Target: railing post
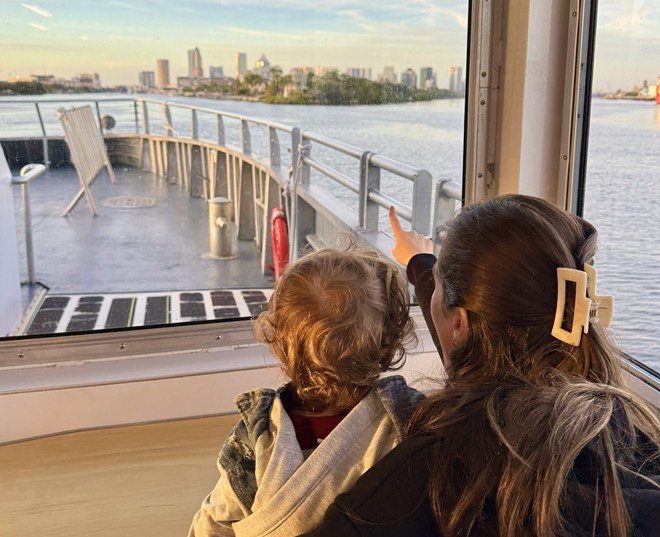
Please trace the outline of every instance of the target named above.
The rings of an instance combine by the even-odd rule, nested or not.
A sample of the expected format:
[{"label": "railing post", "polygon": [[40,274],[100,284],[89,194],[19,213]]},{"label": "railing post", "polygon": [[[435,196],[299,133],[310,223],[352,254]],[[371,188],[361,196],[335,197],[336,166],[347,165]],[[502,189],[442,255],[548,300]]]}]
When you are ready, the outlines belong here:
[{"label": "railing post", "polygon": [[133,101],[134,106],[134,110],[135,124],[136,134],[139,134],[139,116],[137,100]]},{"label": "railing post", "polygon": [[99,127],[102,134],[103,134],[102,118],[101,117],[99,102],[97,101],[95,101],[95,106],[97,114],[97,118],[99,123]]},{"label": "railing post", "polygon": [[447,230],[447,225],[454,216],[456,211],[456,199],[445,194],[444,189],[444,185],[451,182],[447,179],[438,180],[436,187],[435,200],[435,206],[432,233],[433,231],[434,254],[438,255]]},{"label": "railing post", "polygon": [[367,151],[362,154],[360,160],[359,203],[359,224],[363,231],[367,233],[373,233],[378,231],[378,221],[379,205],[368,200],[370,191],[380,189],[380,168],[371,165],[370,160],[372,152]]},{"label": "railing post", "polygon": [[248,121],[245,120],[241,120],[241,132],[242,150],[245,155],[251,155],[251,141],[249,125]]},{"label": "railing post", "polygon": [[150,132],[150,128],[148,114],[147,104],[145,101],[141,101],[142,115],[143,125],[143,129],[142,129],[144,134],[149,134]]},{"label": "railing post", "polygon": [[218,114],[217,117],[217,141],[218,145],[223,147],[226,145],[225,138],[225,129],[223,120],[222,115]]},{"label": "railing post", "polygon": [[167,137],[173,137],[175,133],[174,134],[174,129],[172,123],[172,119],[170,107],[167,103],[163,103],[163,111],[166,123],[165,127],[167,132]]},{"label": "railing post", "polygon": [[200,139],[199,138],[199,127],[198,120],[197,111],[193,109],[191,112],[191,139],[196,140]]},{"label": "railing post", "polygon": [[49,169],[48,148],[48,141],[45,126],[40,109],[38,102],[35,102],[35,105],[42,132],[42,143],[44,158],[44,164],[46,167],[46,169]]},{"label": "railing post", "polygon": [[281,153],[277,130],[271,126],[268,126],[269,144],[269,160],[271,169],[279,168],[281,165]]},{"label": "railing post", "polygon": [[414,185],[412,209],[412,229],[421,234],[427,236],[431,225],[431,218],[433,187],[433,180],[431,174],[425,170],[420,170],[414,179]]},{"label": "railing post", "polygon": [[27,264],[27,274],[29,283],[36,283],[35,277],[34,256],[31,208],[29,192],[29,183],[26,182],[21,184],[23,205],[25,233],[26,254]]},{"label": "railing post", "polygon": [[304,133],[300,133],[299,155],[300,179],[300,183],[306,184],[310,183],[311,167],[303,161],[304,159],[311,156],[311,143],[305,143]]}]

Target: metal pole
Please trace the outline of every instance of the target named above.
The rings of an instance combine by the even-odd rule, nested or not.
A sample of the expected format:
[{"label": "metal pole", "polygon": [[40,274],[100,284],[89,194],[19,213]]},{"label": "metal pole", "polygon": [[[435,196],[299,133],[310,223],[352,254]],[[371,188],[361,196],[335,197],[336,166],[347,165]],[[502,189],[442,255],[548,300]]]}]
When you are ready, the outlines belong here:
[{"label": "metal pole", "polygon": [[271,169],[279,168],[281,165],[281,154],[280,147],[277,130],[273,127],[269,125],[268,127],[269,141],[269,161]]},{"label": "metal pole", "polygon": [[378,231],[378,221],[379,205],[370,201],[369,196],[370,191],[380,189],[380,168],[371,164],[370,159],[372,152],[367,151],[362,156],[360,160],[360,186],[359,195],[360,199],[359,212],[359,223],[361,228],[367,233],[373,233]]},{"label": "metal pole", "polygon": [[139,134],[139,118],[138,105],[137,100],[134,100],[134,108],[135,124],[136,134]]},{"label": "metal pole", "polygon": [[224,124],[222,116],[219,113],[217,116],[217,141],[218,145],[224,147],[225,145],[225,131]]},{"label": "metal pole", "polygon": [[95,104],[99,126],[100,129],[102,134],[103,134],[103,128],[101,115],[99,103],[98,101],[95,101]]},{"label": "metal pole", "polygon": [[147,104],[145,101],[141,101],[142,108],[143,126],[143,133],[145,134],[149,134],[149,124],[148,113]]},{"label": "metal pole", "polygon": [[195,109],[191,110],[191,139],[196,140],[200,139],[199,138],[199,127],[197,113]]},{"label": "metal pole", "polygon": [[249,125],[248,121],[243,119],[241,122],[241,130],[242,150],[245,155],[251,155],[251,141]]},{"label": "metal pole", "polygon": [[295,262],[298,258],[298,249],[299,245],[298,232],[298,204],[297,193],[299,177],[299,163],[301,163],[300,148],[302,139],[300,130],[295,126],[291,132],[291,162],[290,177],[293,182],[293,189],[284,192],[283,196],[289,196],[289,201],[290,205],[287,217],[289,218],[289,244],[290,260]]},{"label": "metal pole", "polygon": [[49,169],[48,148],[48,141],[45,126],[40,109],[38,102],[35,102],[35,105],[42,132],[42,143],[44,158],[44,164],[46,167],[46,169]]},{"label": "metal pole", "polygon": [[304,133],[300,132],[300,142],[299,146],[298,153],[300,160],[300,178],[299,183],[306,184],[310,183],[310,177],[311,169],[309,165],[304,162],[304,159],[311,156],[311,143],[305,143]]},{"label": "metal pole", "polygon": [[197,118],[197,110],[191,110],[190,125],[190,138],[194,140],[199,140],[199,122]]},{"label": "metal pole", "polygon": [[435,207],[433,225],[432,231],[433,235],[432,239],[434,244],[434,254],[438,255],[443,241],[447,231],[447,225],[455,215],[456,209],[456,202],[460,199],[462,186],[447,179],[444,179],[437,182],[435,197]]},{"label": "metal pole", "polygon": [[425,170],[420,170],[414,179],[414,187],[412,209],[413,216],[412,221],[412,229],[417,232],[425,236],[429,234],[429,230],[431,226],[431,215],[433,208],[433,180],[431,174]]},{"label": "metal pole", "polygon": [[31,207],[29,193],[29,183],[21,183],[23,205],[25,233],[26,253],[27,264],[28,282],[31,283],[36,283],[35,277],[34,256],[33,241],[32,224]]},{"label": "metal pole", "polygon": [[175,135],[174,130],[172,123],[171,111],[168,104],[164,102],[163,106],[163,110],[166,124],[165,127],[167,131],[167,136],[172,137]]}]

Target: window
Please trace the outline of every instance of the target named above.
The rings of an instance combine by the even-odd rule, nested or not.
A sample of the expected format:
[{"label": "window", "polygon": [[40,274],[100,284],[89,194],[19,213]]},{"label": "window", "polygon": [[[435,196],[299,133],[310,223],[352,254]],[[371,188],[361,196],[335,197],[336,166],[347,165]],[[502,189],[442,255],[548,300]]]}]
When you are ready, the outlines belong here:
[{"label": "window", "polygon": [[594,75],[584,215],[599,231],[601,246],[596,262],[599,272],[599,291],[615,296],[615,316],[613,326],[620,334],[622,346],[631,356],[660,371],[660,308],[658,301],[660,294],[660,229],[657,224],[660,217],[660,184],[658,178],[660,135],[660,100],[658,96],[660,68],[657,61],[658,32],[660,28],[660,13],[648,2],[600,0],[594,66]]},{"label": "window", "polygon": [[[78,1],[69,0],[56,4],[16,4],[7,8],[0,88],[0,140],[15,179],[25,164],[42,163],[49,169],[25,185],[3,190],[12,193],[15,219],[3,221],[2,247],[16,252],[2,268],[2,293],[13,299],[3,314],[0,335],[50,334],[255,316],[272,293],[274,264],[269,221],[273,207],[282,207],[287,214],[293,256],[300,247],[326,245],[341,229],[362,229],[365,243],[380,246],[389,229],[385,207],[393,202],[412,227],[430,235],[437,180],[461,181],[468,0],[348,3],[252,2],[106,2],[90,7]],[[100,127],[116,183],[112,179],[102,150],[88,142]],[[24,189],[28,189],[31,219],[22,210]],[[85,116],[70,109],[90,106]],[[26,253],[31,236],[34,256]],[[71,163],[78,158],[78,175]]]}]

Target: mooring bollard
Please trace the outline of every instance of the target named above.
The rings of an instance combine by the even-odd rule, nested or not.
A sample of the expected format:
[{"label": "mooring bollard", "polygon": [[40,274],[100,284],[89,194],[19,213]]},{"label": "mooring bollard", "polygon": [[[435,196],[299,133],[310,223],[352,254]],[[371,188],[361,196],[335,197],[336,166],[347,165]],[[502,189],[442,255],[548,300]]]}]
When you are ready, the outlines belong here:
[{"label": "mooring bollard", "polygon": [[218,259],[230,259],[238,257],[237,244],[237,227],[233,217],[233,205],[230,199],[222,197],[217,197],[209,200],[208,199],[209,211],[210,251],[207,255],[207,257]]}]

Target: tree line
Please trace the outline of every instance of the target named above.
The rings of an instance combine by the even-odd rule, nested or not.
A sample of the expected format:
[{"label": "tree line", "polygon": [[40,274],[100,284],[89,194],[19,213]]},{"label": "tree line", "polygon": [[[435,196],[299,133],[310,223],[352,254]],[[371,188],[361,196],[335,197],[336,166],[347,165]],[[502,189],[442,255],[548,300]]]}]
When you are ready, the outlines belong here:
[{"label": "tree line", "polygon": [[302,88],[291,89],[292,79],[291,75],[283,75],[282,70],[278,68],[272,68],[268,79],[254,73],[246,74],[243,81],[233,80],[229,83],[222,84],[214,81],[196,88],[184,87],[182,93],[200,93],[251,96],[267,103],[283,104],[361,105],[366,104],[382,104],[455,98],[462,98],[465,93],[436,88],[422,89],[389,82],[372,81],[365,79],[352,77],[332,71],[319,78],[309,73]]},{"label": "tree line", "polygon": [[0,94],[11,95],[36,95],[64,93],[92,93],[98,91],[90,86],[82,86],[78,88],[73,88],[57,84],[44,84],[40,82],[21,81],[11,82],[6,82],[0,81]]}]

